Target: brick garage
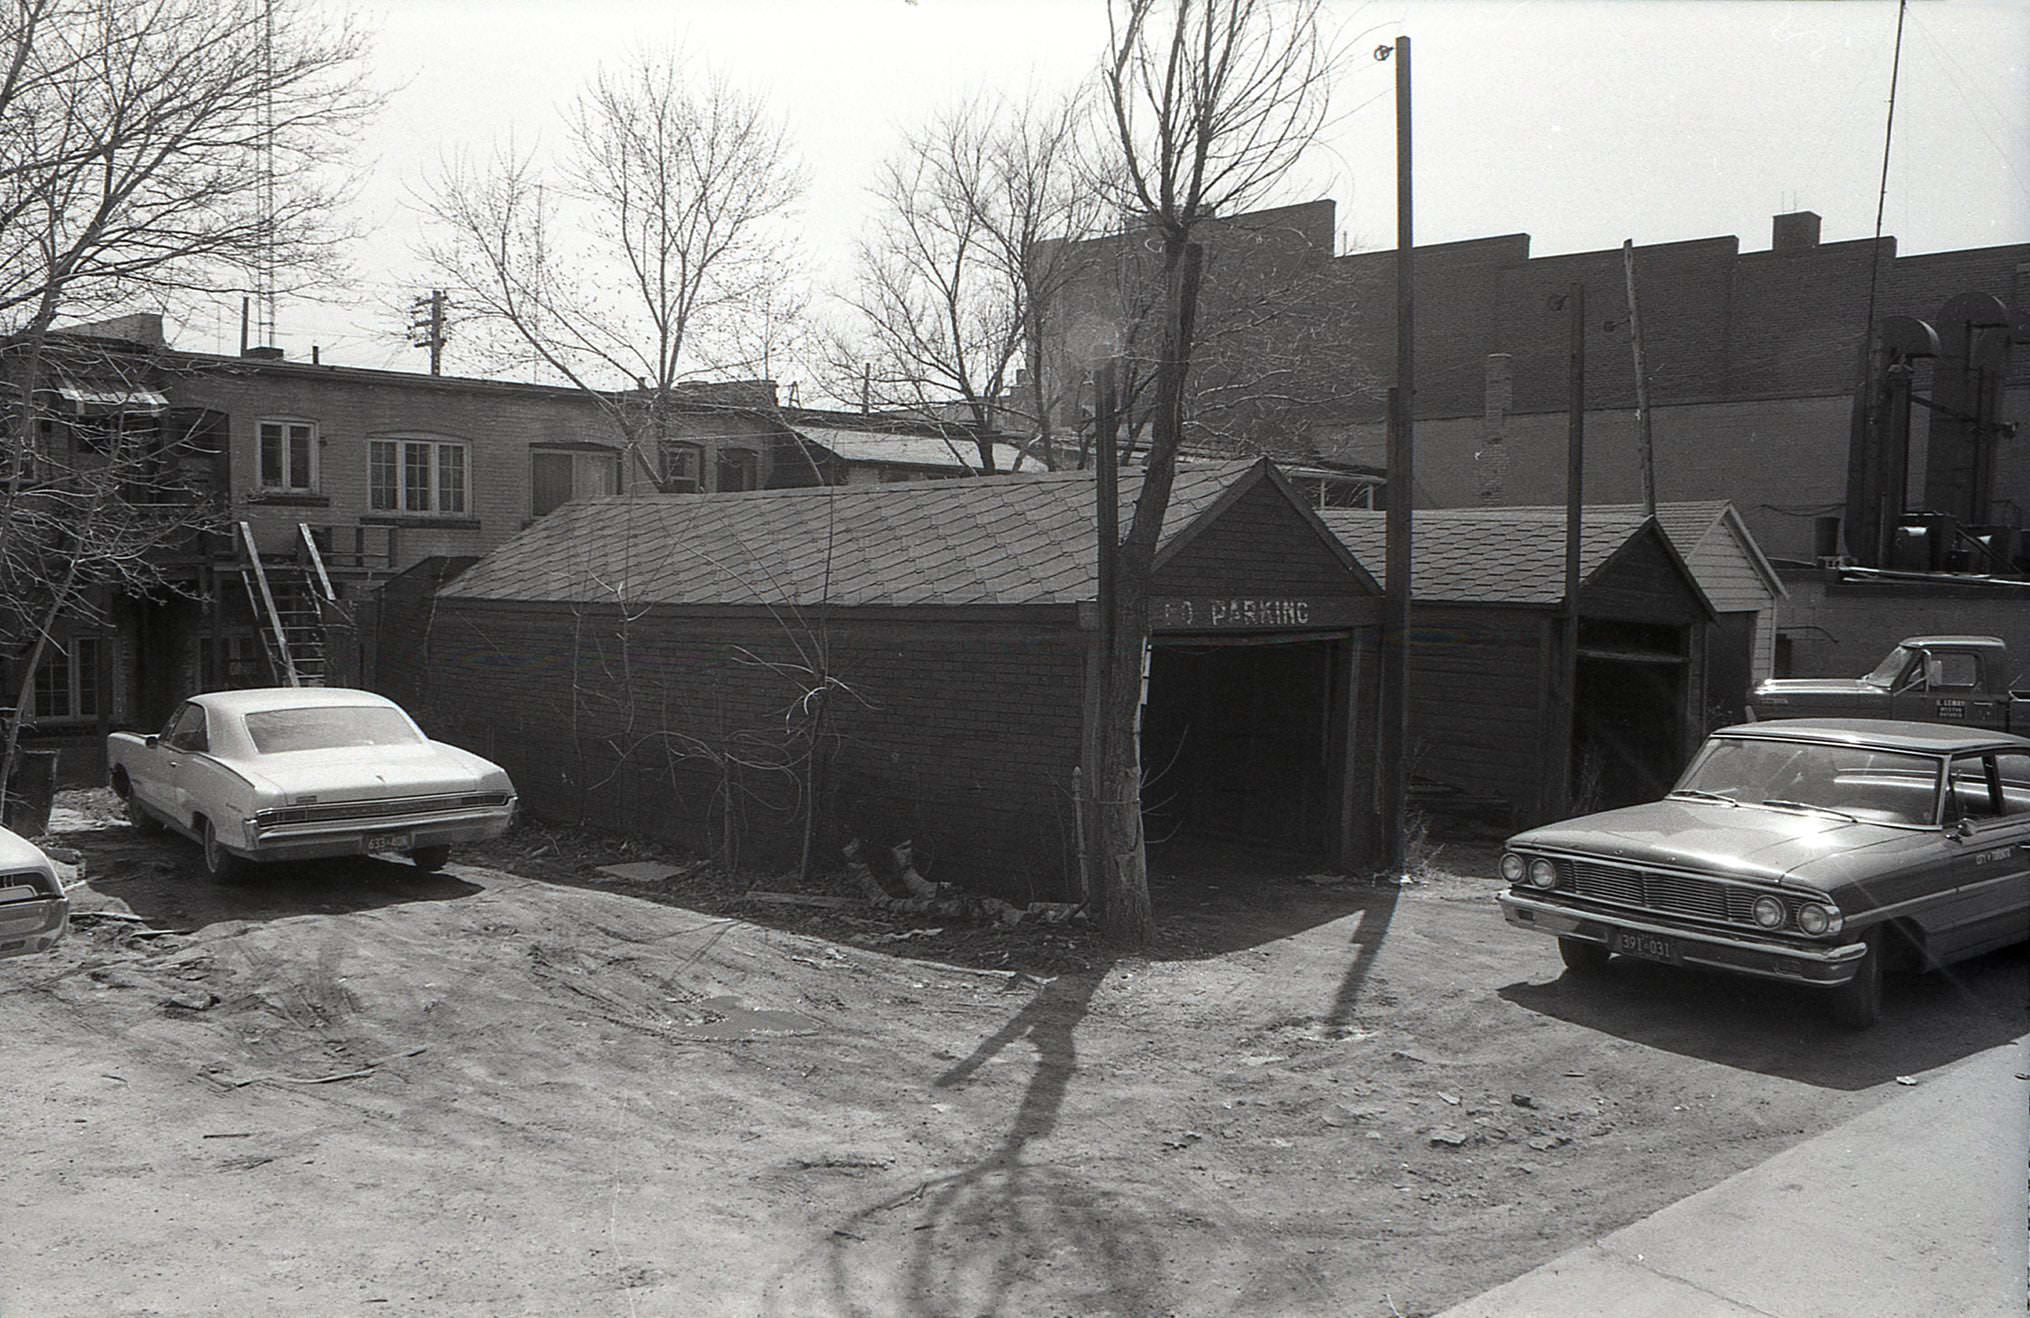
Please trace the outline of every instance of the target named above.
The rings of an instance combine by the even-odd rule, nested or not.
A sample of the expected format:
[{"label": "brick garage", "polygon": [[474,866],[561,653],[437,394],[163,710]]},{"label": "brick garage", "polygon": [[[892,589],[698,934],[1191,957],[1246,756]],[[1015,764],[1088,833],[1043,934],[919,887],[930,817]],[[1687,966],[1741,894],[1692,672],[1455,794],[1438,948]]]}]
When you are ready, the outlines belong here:
[{"label": "brick garage", "polygon": [[[1475,816],[1525,825],[1588,809],[1654,799],[1667,789],[1705,732],[1706,638],[1716,616],[1706,594],[1658,522],[1638,515],[1591,515],[1582,523],[1576,695],[1568,712],[1559,705],[1565,535],[1563,511],[1550,509],[1419,511],[1414,518],[1409,717],[1413,776],[1440,808],[1449,800],[1471,808]],[[1385,572],[1386,513],[1327,509],[1322,516],[1360,561]]]},{"label": "brick garage", "polygon": [[[567,505],[444,586],[377,656],[382,688],[411,707],[431,732],[503,762],[538,816],[664,838],[704,854],[729,846],[756,868],[794,864],[804,837],[803,765],[813,737],[823,756],[814,835],[826,865],[847,837],[914,841],[929,876],[1022,901],[1076,893],[1079,847],[1073,776],[1091,754],[1096,530],[1089,473],[706,496],[634,496]],[[1165,828],[1229,834],[1354,865],[1372,854],[1371,774],[1380,602],[1377,585],[1267,462],[1180,471],[1154,575],[1147,760],[1162,792]],[[1140,475],[1122,477],[1125,522]]]}]

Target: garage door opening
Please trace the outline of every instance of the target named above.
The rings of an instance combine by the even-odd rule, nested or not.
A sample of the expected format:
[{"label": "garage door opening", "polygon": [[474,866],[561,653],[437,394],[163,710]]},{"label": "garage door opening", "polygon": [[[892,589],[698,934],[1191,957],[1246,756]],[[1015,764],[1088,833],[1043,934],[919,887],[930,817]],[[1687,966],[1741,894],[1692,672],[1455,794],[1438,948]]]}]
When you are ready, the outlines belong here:
[{"label": "garage door opening", "polygon": [[1575,813],[1658,800],[1673,784],[1684,763],[1684,716],[1687,673],[1683,629],[1667,626],[1582,620],[1573,727],[1573,805]]},{"label": "garage door opening", "polygon": [[1344,737],[1337,734],[1341,696],[1335,680],[1345,645],[1329,640],[1205,644],[1182,638],[1158,642],[1153,650],[1143,735],[1144,807],[1146,834],[1154,845],[1182,837],[1243,842],[1279,851],[1318,856],[1330,849]]}]

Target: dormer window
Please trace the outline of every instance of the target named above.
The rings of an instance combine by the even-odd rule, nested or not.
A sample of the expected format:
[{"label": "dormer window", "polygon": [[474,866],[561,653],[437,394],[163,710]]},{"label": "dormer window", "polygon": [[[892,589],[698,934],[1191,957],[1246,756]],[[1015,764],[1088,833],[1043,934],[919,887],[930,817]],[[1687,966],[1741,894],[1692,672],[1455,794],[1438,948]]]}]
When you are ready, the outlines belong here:
[{"label": "dormer window", "polygon": [[694,493],[702,490],[703,448],[700,444],[674,441],[662,444],[660,448],[660,482],[665,492],[680,493]]}]

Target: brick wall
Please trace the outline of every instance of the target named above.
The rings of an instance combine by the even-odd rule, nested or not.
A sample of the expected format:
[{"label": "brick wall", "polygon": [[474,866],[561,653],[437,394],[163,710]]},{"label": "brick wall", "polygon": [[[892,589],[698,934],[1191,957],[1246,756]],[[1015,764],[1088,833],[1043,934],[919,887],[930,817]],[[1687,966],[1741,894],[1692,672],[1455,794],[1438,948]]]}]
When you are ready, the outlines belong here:
[{"label": "brick wall", "polygon": [[1921,634],[1973,634],[2001,636],[2009,645],[2018,686],[2030,686],[2030,592],[1961,587],[1942,582],[1839,584],[1814,571],[1784,571],[1783,578],[1790,595],[1784,604],[1780,634],[1788,654],[1788,671],[1779,675],[1856,677],[1868,671],[1904,637]]},{"label": "brick wall", "polygon": [[[365,521],[395,527],[398,570],[434,555],[479,555],[506,540],[533,519],[529,449],[546,444],[619,443],[619,435],[591,400],[567,390],[300,364],[198,359],[196,367],[172,377],[167,388],[175,407],[206,407],[227,414],[234,517],[248,519],[264,549],[285,549],[298,524],[353,526]],[[467,511],[462,515],[438,516],[374,513],[368,506],[368,442],[393,437],[455,441],[467,445]],[[316,424],[315,497],[309,501],[262,499],[258,479],[258,423],[265,418],[305,420]],[[777,429],[756,415],[710,411],[678,414],[678,430],[706,446],[704,470],[712,471],[717,446],[752,448],[759,456],[759,481],[767,486],[783,450],[773,442]],[[639,469],[622,473],[624,488],[643,481]]]},{"label": "brick wall", "polygon": [[[792,777],[768,769],[785,759],[784,721],[804,688],[768,665],[799,665],[814,635],[762,610],[652,610],[623,624],[599,610],[440,600],[433,619],[427,673],[408,675],[411,706],[432,734],[470,747],[508,767],[531,810],[549,819],[658,836],[703,854],[718,851],[724,832],[723,793],[732,786],[741,861],[764,870],[794,865],[801,842],[801,803]],[[1069,794],[1079,756],[1085,648],[1071,609],[999,611],[840,610],[826,626],[832,673],[842,685],[830,702],[830,786],[820,816],[820,862],[829,868],[849,835],[890,842],[911,837],[928,876],[1019,900],[1067,896],[1077,854]]]}]

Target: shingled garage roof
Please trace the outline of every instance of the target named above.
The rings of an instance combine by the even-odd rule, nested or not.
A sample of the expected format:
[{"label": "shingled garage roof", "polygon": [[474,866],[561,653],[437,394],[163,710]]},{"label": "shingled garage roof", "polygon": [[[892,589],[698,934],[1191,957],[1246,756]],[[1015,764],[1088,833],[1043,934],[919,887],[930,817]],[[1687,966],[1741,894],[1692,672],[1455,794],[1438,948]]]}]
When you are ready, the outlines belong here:
[{"label": "shingled garage roof", "polygon": [[[1508,508],[1417,510],[1413,520],[1413,598],[1427,601],[1555,605],[1564,598],[1565,511],[1561,508]],[[1580,578],[1587,581],[1635,536],[1647,520],[1638,506],[1587,507],[1581,526]],[[1386,585],[1386,512],[1326,508],[1319,515],[1361,563]]]},{"label": "shingled garage roof", "polygon": [[[948,436],[853,430],[793,423],[789,427],[797,434],[850,462],[954,470],[977,471],[980,462],[977,444],[970,436],[958,433]],[[991,441],[998,470],[1013,471],[1025,455],[1016,443]]]},{"label": "shingled garage roof", "polygon": [[[586,603],[867,606],[1072,603],[1095,598],[1097,534],[1092,472],[1065,473],[703,495],[627,495],[565,505],[502,546],[442,590],[441,598]],[[1179,469],[1158,553],[1259,472],[1269,479],[1268,464],[1239,462]],[[1124,534],[1144,474],[1125,470],[1119,479]]]}]

